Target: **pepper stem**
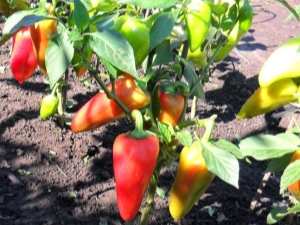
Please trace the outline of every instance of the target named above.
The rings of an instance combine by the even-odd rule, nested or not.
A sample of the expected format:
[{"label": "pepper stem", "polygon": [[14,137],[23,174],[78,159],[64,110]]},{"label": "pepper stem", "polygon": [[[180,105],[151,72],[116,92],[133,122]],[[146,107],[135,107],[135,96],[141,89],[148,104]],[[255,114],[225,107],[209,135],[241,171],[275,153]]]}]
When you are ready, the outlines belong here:
[{"label": "pepper stem", "polygon": [[130,134],[130,136],[136,139],[142,139],[148,136],[147,132],[145,130],[144,132],[143,126],[144,120],[143,122],[143,117],[140,111],[138,110],[133,110],[131,113],[132,120],[134,121],[135,125],[135,129]]}]

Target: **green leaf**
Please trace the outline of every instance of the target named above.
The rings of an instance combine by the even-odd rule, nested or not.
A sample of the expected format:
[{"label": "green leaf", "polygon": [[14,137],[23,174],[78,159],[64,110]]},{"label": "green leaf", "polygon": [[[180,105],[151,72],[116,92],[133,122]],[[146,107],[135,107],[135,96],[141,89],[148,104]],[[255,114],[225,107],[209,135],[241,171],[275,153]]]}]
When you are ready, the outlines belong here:
[{"label": "green leaf", "polygon": [[244,157],[237,146],[232,143],[231,142],[224,139],[220,139],[216,142],[213,142],[218,148],[223,149],[231,153],[239,159],[243,159]]},{"label": "green leaf", "polygon": [[290,160],[292,156],[295,153],[289,153],[279,158],[275,158],[270,160],[265,171],[265,173],[270,172],[280,172],[284,171],[286,167],[290,164]]},{"label": "green leaf", "polygon": [[185,130],[183,130],[181,131],[176,133],[176,136],[180,143],[183,145],[188,147],[191,146],[191,145],[193,141],[192,135],[191,135],[189,131]]},{"label": "green leaf", "polygon": [[171,134],[169,130],[168,129],[168,125],[158,122],[157,125],[158,123],[158,129],[162,136],[163,140],[167,143],[169,143],[171,140]]},{"label": "green leaf", "polygon": [[281,138],[284,139],[284,140],[294,144],[295,145],[300,145],[300,138],[299,136],[292,133],[286,132],[285,133],[281,133],[276,135],[276,136]]},{"label": "green leaf", "polygon": [[198,80],[198,76],[196,75],[194,67],[192,66],[190,62],[182,58],[182,62],[184,63],[184,76],[188,83],[191,90],[194,89],[191,93],[190,92],[191,97],[195,96],[198,98],[205,100],[205,95],[204,91],[203,86],[201,83],[201,80]]},{"label": "green leaf", "polygon": [[157,185],[156,190],[156,192],[158,195],[159,196],[163,199],[165,198],[165,192],[161,187],[160,189]]},{"label": "green leaf", "polygon": [[117,13],[103,17],[103,15],[96,16],[92,18],[91,24],[95,25],[97,27],[98,31],[102,32],[103,31],[110,28],[114,23],[114,21],[118,18],[119,14],[120,13]]},{"label": "green leaf", "polygon": [[131,46],[128,42],[122,35],[117,32],[110,30],[104,30],[103,32],[99,32],[89,33],[88,35],[92,36],[91,46],[96,54],[100,57],[105,59],[114,66],[118,68],[118,69],[131,75],[138,79],[138,75],[136,70],[133,50]]},{"label": "green leaf", "polygon": [[174,5],[179,1],[175,0],[161,0],[157,1],[133,0],[118,0],[117,2],[120,4],[128,4],[140,7],[144,9],[148,9],[157,8],[165,9],[170,7]]},{"label": "green leaf", "polygon": [[284,213],[287,212],[287,208],[285,206],[283,207],[277,206],[279,207],[273,207],[269,213],[267,217],[267,224],[274,224],[278,222],[284,218],[284,216],[277,215],[280,213]]},{"label": "green leaf", "polygon": [[19,30],[24,27],[27,27],[33,24],[42,20],[46,19],[47,17],[34,14],[33,15],[33,11],[29,10],[22,10],[24,11],[19,11],[11,15],[6,21],[5,25],[3,29],[3,33],[4,35],[9,34],[13,34],[17,32]]},{"label": "green leaf", "polygon": [[156,19],[150,30],[150,51],[152,50],[158,45],[166,39],[171,33],[178,17],[178,16],[180,9],[176,9],[176,10],[161,13]]},{"label": "green leaf", "polygon": [[52,89],[57,82],[68,68],[70,64],[73,57],[74,51],[73,45],[72,44],[68,39],[68,35],[67,31],[63,26],[59,24],[58,29],[58,34],[49,41],[48,46],[46,50],[46,66],[49,79],[50,83],[50,88]]},{"label": "green leaf", "polygon": [[78,29],[83,30],[84,30],[88,27],[90,22],[90,18],[87,10],[84,4],[79,0],[74,0],[74,9],[73,14],[72,12],[74,22]]},{"label": "green leaf", "polygon": [[300,204],[298,204],[290,208],[288,208],[288,212],[289,214],[294,213],[299,213],[300,211]]},{"label": "green leaf", "polygon": [[288,165],[284,171],[281,177],[280,186],[280,193],[283,193],[285,189],[286,190],[288,186],[297,181],[300,180],[300,172],[299,174],[300,168],[300,160],[296,160]]},{"label": "green leaf", "polygon": [[209,170],[221,179],[237,188],[239,188],[238,182],[239,176],[239,164],[237,159],[229,152],[225,150],[221,149],[206,142],[202,141],[201,142],[201,143],[203,154],[208,170]]},{"label": "green leaf", "polygon": [[300,17],[299,19],[299,16],[293,7],[290,6],[289,3],[284,0],[275,0],[278,2],[282,4],[292,13],[295,18],[299,21]]},{"label": "green leaf", "polygon": [[300,9],[300,5],[295,8],[295,12],[293,12],[285,19],[285,21],[292,20],[290,19],[295,18],[295,13],[298,15],[298,21],[299,19]]},{"label": "green leaf", "polygon": [[268,135],[262,135],[252,136],[245,139],[240,142],[239,146],[241,151],[244,156],[250,156],[258,160],[264,160],[274,158],[278,158],[286,154],[293,152],[299,148],[298,146],[294,144],[287,141],[280,137],[267,134]]},{"label": "green leaf", "polygon": [[170,50],[170,41],[168,40],[166,40],[157,46],[156,51],[156,56],[152,65],[153,66],[167,64],[173,61],[173,55]]}]

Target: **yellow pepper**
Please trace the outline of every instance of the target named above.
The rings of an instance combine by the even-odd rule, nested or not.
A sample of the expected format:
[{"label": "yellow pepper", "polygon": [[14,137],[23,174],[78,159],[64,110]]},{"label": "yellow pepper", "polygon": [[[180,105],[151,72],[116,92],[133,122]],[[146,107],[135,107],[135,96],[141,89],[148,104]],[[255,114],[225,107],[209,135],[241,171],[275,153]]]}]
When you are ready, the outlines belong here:
[{"label": "yellow pepper", "polygon": [[240,111],[236,117],[239,119],[248,118],[252,117],[272,111],[284,105],[297,100],[297,97],[293,96],[298,92],[298,86],[291,79],[287,78],[287,79],[278,80],[267,87],[259,87],[256,91],[246,102],[242,107]]},{"label": "yellow pepper", "polygon": [[299,49],[300,45],[300,35],[289,40],[282,45],[273,52],[265,62],[261,69],[258,77],[259,83],[261,87],[266,87],[279,80],[286,78],[291,78],[300,77],[300,53]]},{"label": "yellow pepper", "polygon": [[170,199],[169,208],[172,218],[177,221],[187,214],[192,208],[195,203],[208,188],[211,184],[215,176],[215,175],[208,170],[204,159],[202,154],[202,150],[200,142],[196,141],[189,147],[184,147],[180,155],[178,170],[175,180],[171,188],[170,195]]}]

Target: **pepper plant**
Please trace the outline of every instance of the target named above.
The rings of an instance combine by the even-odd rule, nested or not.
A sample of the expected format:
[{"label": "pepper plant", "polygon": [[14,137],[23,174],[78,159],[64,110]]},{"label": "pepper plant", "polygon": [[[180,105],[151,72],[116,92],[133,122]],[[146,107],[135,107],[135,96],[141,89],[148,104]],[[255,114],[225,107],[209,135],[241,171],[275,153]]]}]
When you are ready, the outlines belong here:
[{"label": "pepper plant", "polygon": [[[160,171],[163,167],[172,165],[179,158],[178,171],[170,191],[170,213],[176,222],[187,214],[210,185],[215,176],[238,188],[239,168],[238,160],[245,157],[237,146],[226,140],[213,140],[211,136],[214,128],[216,114],[208,118],[195,119],[192,113],[190,117],[186,113],[189,106],[195,112],[197,99],[206,99],[203,86],[209,75],[208,70],[216,62],[224,60],[251,26],[253,15],[252,8],[248,0],[188,0],[184,1],[176,0],[147,1],[143,0],[54,0],[50,3],[41,0],[36,7],[19,11],[7,16],[0,44],[4,43],[21,30],[29,28],[34,52],[40,69],[52,92],[42,100],[41,117],[46,118],[56,115],[60,126],[69,125],[74,133],[92,130],[121,118],[127,117],[135,124],[136,129],[117,137],[113,146],[113,166],[116,185],[117,201],[121,218],[125,221],[140,219],[140,224],[146,224],[156,191]],[[67,89],[71,76],[78,76],[77,82],[88,82],[93,78],[98,84],[101,91],[92,98],[71,118],[66,115]],[[204,133],[201,137],[197,133],[199,129],[204,129]],[[190,98],[194,100],[192,106],[187,105]],[[105,72],[99,70],[101,64],[106,68]],[[184,147],[182,151],[177,148],[179,144]],[[70,73],[72,67],[76,73]],[[137,216],[140,209],[142,216]],[[142,201],[145,196],[145,206]]]}]

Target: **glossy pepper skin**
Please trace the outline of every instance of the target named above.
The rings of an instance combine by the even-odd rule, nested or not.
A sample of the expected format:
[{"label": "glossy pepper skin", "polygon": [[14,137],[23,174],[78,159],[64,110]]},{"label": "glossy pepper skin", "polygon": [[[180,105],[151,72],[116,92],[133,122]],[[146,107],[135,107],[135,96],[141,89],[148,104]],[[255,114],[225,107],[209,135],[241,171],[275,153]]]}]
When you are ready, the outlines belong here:
[{"label": "glossy pepper skin", "polygon": [[57,21],[52,19],[46,19],[48,20],[43,20],[39,22],[33,26],[30,27],[30,31],[34,48],[34,51],[37,58],[40,69],[46,76],[47,74],[46,66],[45,62],[46,50],[50,39],[49,35],[58,33],[57,32]]},{"label": "glossy pepper skin", "polygon": [[[299,180],[295,182],[288,187],[289,192],[298,200],[300,200],[300,180]],[[291,163],[295,161],[300,159],[300,150],[297,150],[293,155],[290,161]]]},{"label": "glossy pepper skin", "polygon": [[[82,132],[94,129],[113,121],[122,118],[126,116],[122,109],[118,105],[114,100],[108,98],[104,92],[100,92],[91,99],[81,108],[79,110],[73,118],[71,124],[71,128],[74,133]],[[136,109],[140,109],[146,106],[150,103],[150,95],[142,91],[136,84],[132,76],[125,74],[124,76],[117,79],[115,83],[115,94],[125,105],[130,110]],[[110,84],[108,88],[111,92],[112,88]]]},{"label": "glossy pepper skin", "polygon": [[133,17],[128,15],[123,15],[116,20],[115,24],[111,29],[119,32],[129,43],[132,47],[134,54],[136,67],[139,67],[143,62],[147,56],[149,52],[150,44],[150,26],[145,22],[144,22],[137,17]]},{"label": "glossy pepper skin", "polygon": [[30,32],[28,27],[26,27],[14,34],[12,41],[12,52],[10,62],[10,67],[13,74],[13,75],[17,81],[21,84],[26,80],[30,78],[33,74],[38,65],[36,57],[34,53],[31,37]]},{"label": "glossy pepper skin", "polygon": [[201,51],[201,50],[200,46],[199,48],[195,50],[197,51],[191,52],[189,49],[187,56],[187,60],[191,60],[194,64],[195,67],[200,68],[204,68],[207,64],[207,52],[205,51]]},{"label": "glossy pepper skin", "polygon": [[265,87],[259,87],[256,91],[244,104],[237,115],[236,118],[240,119],[253,117],[262,114],[272,111],[284,105],[297,100],[297,98],[292,94],[296,94],[298,91],[298,86],[290,79],[284,79],[273,83],[269,86],[264,88]]},{"label": "glossy pepper skin", "polygon": [[43,97],[41,104],[40,111],[40,117],[43,119],[47,119],[49,117],[54,115],[57,111],[58,106],[59,102],[58,97],[52,94],[50,94]]},{"label": "glossy pepper skin", "polygon": [[169,123],[174,127],[179,123],[181,115],[182,115],[185,103],[185,99],[184,96],[179,93],[168,93],[161,91],[163,90],[158,90],[158,94],[161,108],[160,115],[159,113],[158,120],[161,122],[165,123]]},{"label": "glossy pepper skin", "polygon": [[116,193],[117,203],[122,219],[126,221],[132,221],[138,212],[142,201],[155,168],[159,152],[159,138],[155,136],[149,135],[146,132],[142,135],[136,135],[135,131],[128,133],[119,135],[115,140],[113,146],[113,167],[116,186]]},{"label": "glossy pepper skin", "polygon": [[169,209],[172,217],[175,221],[177,221],[187,214],[192,208],[195,203],[208,188],[211,184],[215,176],[215,175],[208,170],[204,159],[202,153],[201,145],[199,142],[195,142],[189,147],[184,147],[180,154],[178,170],[176,176],[175,180],[171,188],[170,195]]},{"label": "glossy pepper skin", "polygon": [[205,2],[201,0],[192,0],[192,2],[188,5],[187,10],[187,11],[184,15],[186,25],[187,37],[189,43],[190,49],[191,52],[195,52],[198,48],[199,49],[203,42],[204,42],[210,26],[211,18],[211,9],[209,5]]},{"label": "glossy pepper skin", "polygon": [[9,4],[7,0],[1,0],[0,3],[0,10],[3,14],[5,17],[9,17],[11,15],[15,12],[22,10],[26,10],[29,9],[29,5],[30,6],[28,2],[23,0],[16,0],[16,5]]},{"label": "glossy pepper skin", "polygon": [[300,76],[300,56],[299,52],[300,40],[300,36],[296,36],[283,44],[279,47],[268,57],[260,71],[258,78],[260,86],[266,87],[279,80],[287,78],[294,78]]}]

